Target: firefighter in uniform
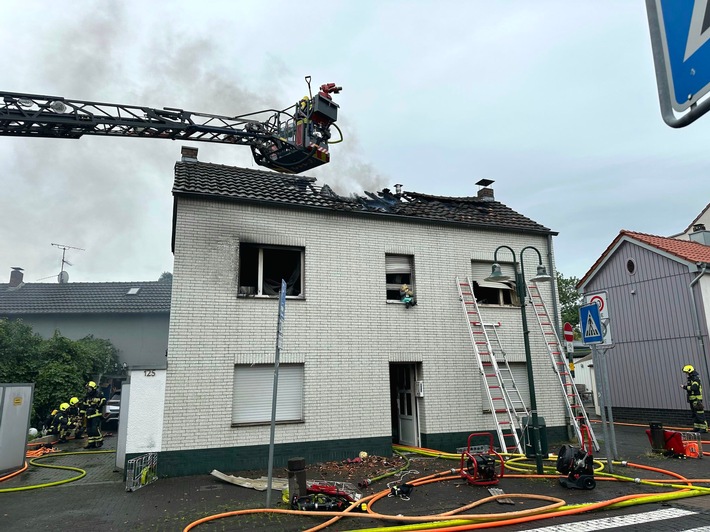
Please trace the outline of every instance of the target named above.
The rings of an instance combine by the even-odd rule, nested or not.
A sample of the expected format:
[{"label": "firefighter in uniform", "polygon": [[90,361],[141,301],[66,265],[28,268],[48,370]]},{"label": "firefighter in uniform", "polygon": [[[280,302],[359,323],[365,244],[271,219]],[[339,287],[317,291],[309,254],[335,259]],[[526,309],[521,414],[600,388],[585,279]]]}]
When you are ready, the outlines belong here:
[{"label": "firefighter in uniform", "polygon": [[68,411],[69,407],[69,403],[62,403],[60,406],[59,411],[56,415],[53,424],[56,433],[59,437],[58,443],[66,443],[66,438],[71,428],[70,423],[70,419]]},{"label": "firefighter in uniform", "polygon": [[685,365],[682,370],[687,376],[687,383],[680,386],[686,391],[687,399],[691,409],[693,420],[693,432],[708,433],[708,424],[705,418],[704,406],[702,402],[702,387],[698,373],[692,365]]},{"label": "firefighter in uniform", "polygon": [[105,398],[94,381],[90,381],[87,385],[87,392],[84,400],[84,404],[86,411],[86,420],[87,426],[88,442],[85,448],[89,449],[94,448],[99,448],[103,446],[103,436],[100,429],[102,420],[102,412],[105,402]]},{"label": "firefighter in uniform", "polygon": [[44,421],[44,435],[50,434],[54,434],[55,429],[54,424],[55,418],[60,410],[54,408]]},{"label": "firefighter in uniform", "polygon": [[81,403],[77,397],[72,397],[69,402],[69,410],[70,422],[74,429],[74,438],[79,439],[83,437],[83,433],[85,429],[85,423],[84,418],[85,412],[82,407]]}]

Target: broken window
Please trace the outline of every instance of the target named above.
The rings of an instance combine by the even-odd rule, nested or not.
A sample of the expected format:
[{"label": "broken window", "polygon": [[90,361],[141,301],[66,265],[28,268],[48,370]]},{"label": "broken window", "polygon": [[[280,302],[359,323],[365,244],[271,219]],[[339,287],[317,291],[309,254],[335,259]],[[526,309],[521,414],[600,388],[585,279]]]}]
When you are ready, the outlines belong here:
[{"label": "broken window", "polygon": [[515,282],[515,272],[513,264],[500,264],[502,273],[510,277],[511,281],[498,282],[488,281],[484,280],[491,275],[492,267],[493,263],[473,261],[472,264],[472,281],[474,294],[478,304],[488,305],[511,306],[519,306],[520,304],[516,291]]},{"label": "broken window", "polygon": [[286,281],[287,287],[286,296],[301,296],[303,292],[303,280],[304,250],[300,248],[291,248],[242,243],[239,249],[239,296],[278,296],[282,279]]},{"label": "broken window", "polygon": [[386,278],[386,297],[387,301],[401,301],[402,297],[401,290],[403,285],[407,285],[408,289],[415,294],[413,268],[414,259],[412,255],[385,254]]}]

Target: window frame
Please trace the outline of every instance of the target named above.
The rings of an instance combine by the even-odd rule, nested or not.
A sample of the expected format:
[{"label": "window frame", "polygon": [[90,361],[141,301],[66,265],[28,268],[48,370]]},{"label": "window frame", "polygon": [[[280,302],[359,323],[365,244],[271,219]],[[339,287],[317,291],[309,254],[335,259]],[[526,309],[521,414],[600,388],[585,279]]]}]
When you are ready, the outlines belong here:
[{"label": "window frame", "polygon": [[[235,364],[232,383],[233,393],[231,423],[231,427],[257,426],[268,425],[271,421],[273,390],[273,364]],[[305,423],[305,415],[304,411],[305,401],[305,363],[287,363],[279,365],[279,378],[276,417],[276,424],[294,424]]]},{"label": "window frame", "polygon": [[[288,287],[287,289],[287,299],[305,299],[305,248],[301,247],[291,246],[269,245],[250,242],[240,242],[239,247],[238,284],[238,297],[273,298],[278,298],[280,293],[268,294],[264,293],[264,277],[265,263],[264,254],[265,250],[272,250],[299,253],[298,272],[294,271],[291,275],[298,274],[293,283],[289,283],[290,279],[286,279]],[[244,265],[246,250],[256,250],[256,265],[252,264]],[[245,281],[245,270],[255,270],[256,279],[256,286],[247,285],[246,282],[251,282],[251,278],[254,274],[252,271],[249,276],[249,281]],[[300,292],[294,295],[288,293],[295,285]],[[245,289],[254,288],[253,292]]]},{"label": "window frame", "polygon": [[[502,273],[511,277],[511,280],[502,282],[492,282],[483,280],[490,274],[494,262],[471,260],[471,275],[472,289],[478,305],[508,308],[518,308],[521,306],[516,287],[515,278],[515,267],[514,263],[500,263]],[[497,290],[497,303],[491,303],[485,300],[486,296],[490,300],[490,295],[492,290]],[[480,271],[483,266],[483,271],[488,271],[485,275]],[[481,286],[482,282],[490,286]],[[492,285],[501,285],[497,287]]]},{"label": "window frame", "polygon": [[[416,295],[414,255],[401,253],[385,253],[385,288],[386,302],[404,304],[401,300],[400,292],[400,288],[403,284],[407,284],[412,293]],[[388,282],[391,276],[402,276],[401,282]],[[405,262],[400,258],[406,258],[408,264],[408,268],[404,269],[401,265]],[[390,294],[396,291],[398,295],[396,299],[391,299]],[[397,262],[394,258],[396,257],[401,259]],[[390,261],[387,260],[391,257]],[[408,278],[409,282],[406,282]]]}]

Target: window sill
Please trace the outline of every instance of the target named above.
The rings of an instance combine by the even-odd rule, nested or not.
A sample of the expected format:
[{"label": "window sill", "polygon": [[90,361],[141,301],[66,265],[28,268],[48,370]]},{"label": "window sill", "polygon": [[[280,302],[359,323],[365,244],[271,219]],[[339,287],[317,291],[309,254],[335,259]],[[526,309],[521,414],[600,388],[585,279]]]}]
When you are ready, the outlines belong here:
[{"label": "window sill", "polygon": [[[267,295],[255,295],[241,294],[237,294],[237,299],[249,299],[272,300],[278,300],[280,296],[276,295],[271,296]],[[286,299],[289,300],[306,300],[305,296],[301,295],[297,296],[288,296],[287,294]]]},{"label": "window sill", "polygon": [[[232,428],[244,427],[257,426],[268,426],[272,423],[269,421],[259,421],[261,422],[237,423],[231,423]],[[278,425],[297,424],[301,424],[305,423],[305,420],[284,420],[280,421],[276,421],[275,424]]]}]

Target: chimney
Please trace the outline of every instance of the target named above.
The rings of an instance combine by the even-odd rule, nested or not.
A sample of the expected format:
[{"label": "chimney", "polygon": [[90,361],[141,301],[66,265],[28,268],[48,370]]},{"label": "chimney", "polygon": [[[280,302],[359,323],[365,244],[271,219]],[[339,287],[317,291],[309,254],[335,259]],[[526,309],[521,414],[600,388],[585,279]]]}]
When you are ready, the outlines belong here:
[{"label": "chimney", "polygon": [[197,156],[198,152],[198,148],[186,146],[181,147],[182,162],[198,162]]},{"label": "chimney", "polygon": [[692,229],[693,231],[689,236],[689,240],[708,246],[710,246],[710,231],[707,231],[705,225],[701,223],[697,223],[699,224],[694,224]]},{"label": "chimney", "polygon": [[13,267],[10,275],[9,287],[17,287],[23,283],[23,268],[19,267]]},{"label": "chimney", "polygon": [[402,184],[394,184],[396,196],[397,195],[401,195],[402,191]]},{"label": "chimney", "polygon": [[487,179],[482,179],[475,183],[481,187],[477,193],[477,198],[486,201],[494,201],[494,190],[488,187],[495,181]]}]

